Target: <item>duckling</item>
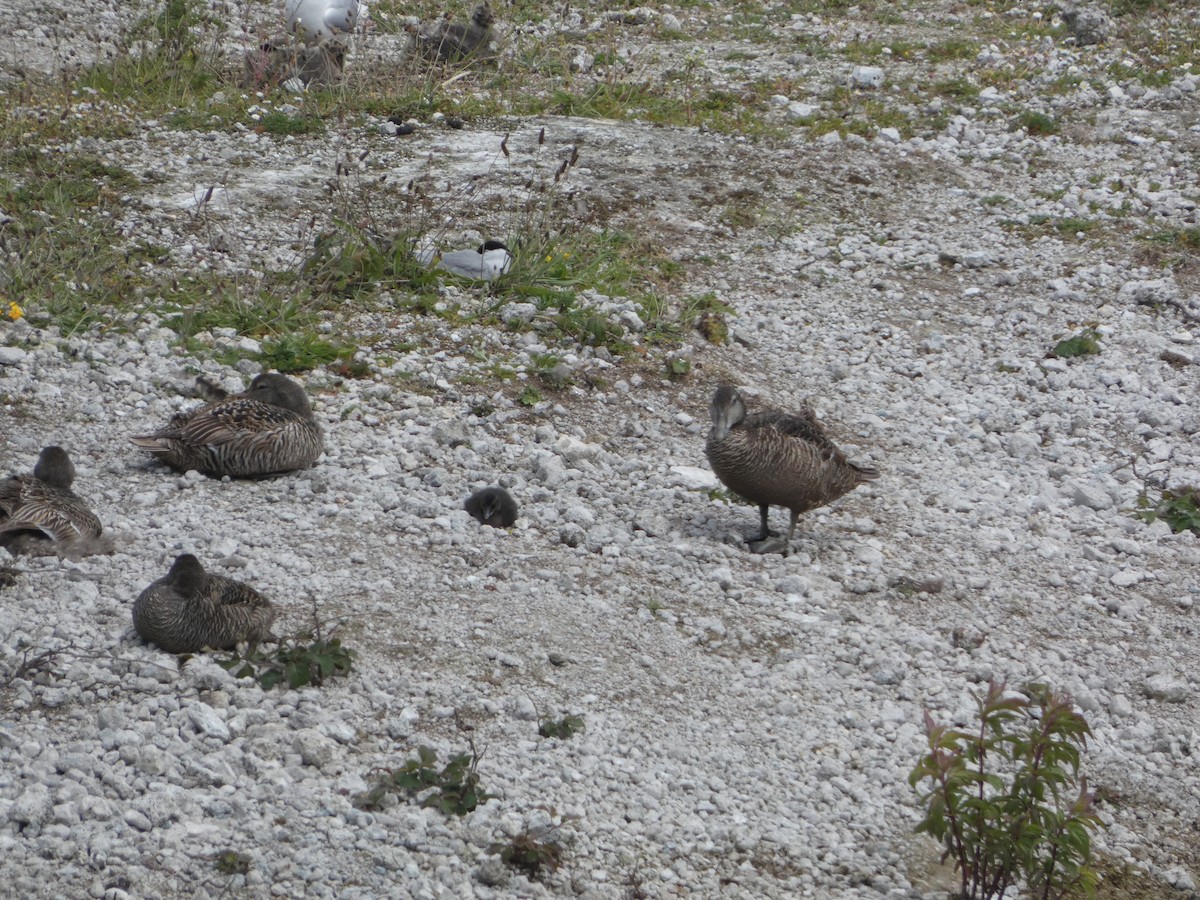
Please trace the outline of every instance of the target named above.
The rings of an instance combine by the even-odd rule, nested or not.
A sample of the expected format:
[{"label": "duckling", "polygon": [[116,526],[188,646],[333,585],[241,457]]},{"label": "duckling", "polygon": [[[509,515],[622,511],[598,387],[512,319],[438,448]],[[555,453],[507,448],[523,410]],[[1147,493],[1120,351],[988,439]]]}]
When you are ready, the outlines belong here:
[{"label": "duckling", "polygon": [[[14,552],[23,552],[39,555],[80,548],[101,535],[102,525],[83,500],[71,491],[75,476],[75,469],[66,451],[59,446],[47,446],[41,452],[32,475],[14,475],[0,482],[0,545]],[[89,552],[104,552],[97,548]]]},{"label": "duckling", "polygon": [[258,374],[244,393],[222,396],[223,391],[201,384],[200,389],[216,399],[196,409],[174,415],[164,428],[152,434],[130,438],[134,445],[155,455],[173,468],[182,471],[193,469],[215,477],[256,477],[309,468],[323,451],[323,436],[303,387],[280,373]]},{"label": "duckling", "polygon": [[507,491],[499,487],[489,487],[474,492],[466,501],[464,507],[468,513],[482,524],[494,527],[508,527],[514,524],[518,516],[518,504]]},{"label": "duckling", "polygon": [[476,54],[483,56],[492,37],[491,27],[495,20],[489,4],[486,0],[473,11],[469,24],[450,23],[444,19],[433,27],[424,29],[417,34],[417,47],[421,54],[430,59],[443,62],[460,60]]},{"label": "duckling", "polygon": [[[706,443],[706,454],[715,474],[731,491],[759,505],[761,525],[760,534],[747,540],[753,553],[781,552],[787,557],[799,515],[827,504],[860,485],[879,477],[878,470],[850,463],[827,435],[811,410],[805,409],[794,415],[769,409],[748,416],[744,400],[735,388],[724,384],[716,390],[710,408],[713,426]],[[768,515],[771,504],[789,508],[791,516],[786,538],[782,541],[768,530]]]},{"label": "duckling", "polygon": [[228,649],[243,641],[260,641],[277,640],[270,630],[277,614],[277,608],[248,585],[220,576],[208,574],[193,554],[182,554],[176,558],[167,575],[155,581],[142,591],[134,604],[132,614],[134,628],[143,639],[170,653],[192,653],[206,648]]}]

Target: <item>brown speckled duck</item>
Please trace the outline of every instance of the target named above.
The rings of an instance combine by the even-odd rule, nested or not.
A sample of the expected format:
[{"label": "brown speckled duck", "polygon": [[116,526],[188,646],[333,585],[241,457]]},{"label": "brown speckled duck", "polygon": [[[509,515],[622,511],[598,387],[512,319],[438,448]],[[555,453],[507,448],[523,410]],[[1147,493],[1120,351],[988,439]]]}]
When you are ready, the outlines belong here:
[{"label": "brown speckled duck", "polygon": [[257,375],[245,392],[226,396],[223,391],[202,379],[197,379],[199,387],[212,401],[191,411],[175,414],[165,428],[152,434],[130,438],[136,446],[153,454],[172,467],[181,471],[193,469],[212,476],[249,477],[266,476],[310,467],[323,450],[323,436],[303,387],[282,374]]},{"label": "brown speckled duck", "polygon": [[135,601],[132,613],[134,628],[142,638],[171,653],[197,652],[205,648],[228,649],[243,641],[275,640],[270,630],[277,613],[276,607],[249,586],[231,579],[207,573],[194,555],[184,554],[177,557],[167,575],[148,586]]},{"label": "brown speckled duck", "polygon": [[102,532],[101,523],[84,501],[71,490],[75,475],[75,469],[66,451],[57,446],[48,446],[42,450],[32,475],[14,475],[0,482],[0,545],[16,553],[48,554],[82,548],[99,538]]},{"label": "brown speckled duck", "polygon": [[[768,409],[748,416],[744,400],[735,388],[724,384],[717,389],[711,404],[712,428],[706,444],[706,454],[715,474],[731,491],[760,506],[761,533],[747,542],[755,553],[780,552],[787,556],[799,515],[827,504],[859,486],[880,476],[876,469],[851,464],[826,434],[810,409],[793,414]],[[789,508],[791,515],[786,539],[782,541],[768,530],[768,512],[772,504]]]},{"label": "brown speckled duck", "polygon": [[492,35],[492,26],[495,20],[489,4],[486,0],[473,10],[470,21],[465,25],[442,20],[437,25],[423,29],[416,36],[417,48],[422,55],[432,60],[446,62],[464,59],[473,56],[486,56]]}]

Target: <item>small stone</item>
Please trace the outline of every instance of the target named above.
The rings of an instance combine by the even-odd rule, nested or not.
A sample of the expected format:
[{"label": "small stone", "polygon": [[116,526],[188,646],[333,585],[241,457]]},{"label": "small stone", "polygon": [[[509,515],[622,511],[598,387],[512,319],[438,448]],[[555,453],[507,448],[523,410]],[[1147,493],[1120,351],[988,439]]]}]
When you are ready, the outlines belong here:
[{"label": "small stone", "polygon": [[1061,14],[1068,31],[1079,46],[1087,46],[1101,43],[1106,40],[1112,23],[1108,16],[1101,10],[1088,7],[1064,9]]},{"label": "small stone", "polygon": [[1075,484],[1069,488],[1068,495],[1075,504],[1099,511],[1112,508],[1113,504],[1112,498],[1103,490],[1093,485],[1081,484]]},{"label": "small stone", "polygon": [[0,365],[18,365],[25,359],[28,354],[25,350],[15,347],[0,347]]},{"label": "small stone", "polygon": [[188,717],[197,730],[209,736],[215,737],[223,742],[227,742],[232,738],[228,727],[213,708],[203,703],[191,703],[187,709]]},{"label": "small stone", "polygon": [[302,762],[306,765],[321,769],[325,768],[333,761],[337,747],[335,741],[313,729],[307,729],[297,733],[294,742],[295,749],[300,754]]},{"label": "small stone", "polygon": [[1173,703],[1182,703],[1188,701],[1190,694],[1190,688],[1186,683],[1166,675],[1160,675],[1149,676],[1142,685],[1142,692],[1147,698]]},{"label": "small stone", "polygon": [[1143,577],[1142,573],[1130,570],[1123,570],[1114,574],[1110,579],[1111,583],[1119,587],[1130,587],[1142,581]]},{"label": "small stone", "polygon": [[885,79],[885,74],[882,68],[870,66],[856,66],[851,75],[852,82],[855,87],[872,89],[881,87]]},{"label": "small stone", "polygon": [[476,878],[481,884],[491,887],[503,887],[510,881],[510,873],[508,868],[499,857],[491,857],[483,861],[476,870]]},{"label": "small stone", "polygon": [[139,831],[145,832],[151,830],[153,826],[151,820],[143,813],[135,809],[127,809],[124,815],[124,821],[129,825]]},{"label": "small stone", "polygon": [[53,806],[48,788],[41,784],[32,784],[21,793],[13,803],[8,812],[9,820],[18,824],[38,826],[45,822],[52,812]]}]

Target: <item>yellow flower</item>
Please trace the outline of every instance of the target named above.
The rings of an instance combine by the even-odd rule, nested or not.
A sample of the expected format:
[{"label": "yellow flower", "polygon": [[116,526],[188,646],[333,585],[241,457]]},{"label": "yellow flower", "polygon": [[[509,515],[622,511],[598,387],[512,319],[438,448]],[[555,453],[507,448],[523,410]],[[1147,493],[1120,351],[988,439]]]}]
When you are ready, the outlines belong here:
[{"label": "yellow flower", "polygon": [[12,320],[15,321],[23,317],[24,313],[22,308],[14,301],[10,301],[8,313],[8,317]]},{"label": "yellow flower", "polygon": [[552,254],[548,255],[547,255],[545,260],[547,263],[551,262],[553,258]]}]

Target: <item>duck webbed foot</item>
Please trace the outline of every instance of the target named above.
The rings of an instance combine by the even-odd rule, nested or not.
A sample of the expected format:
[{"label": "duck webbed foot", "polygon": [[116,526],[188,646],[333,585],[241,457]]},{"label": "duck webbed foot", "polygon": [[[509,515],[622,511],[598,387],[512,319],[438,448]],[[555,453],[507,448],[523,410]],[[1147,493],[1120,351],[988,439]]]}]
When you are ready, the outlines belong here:
[{"label": "duck webbed foot", "polygon": [[753,539],[746,542],[751,553],[762,555],[773,553],[781,553],[786,557],[789,551],[789,543],[787,539],[777,533],[772,532],[766,537]]}]

